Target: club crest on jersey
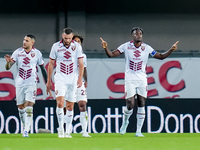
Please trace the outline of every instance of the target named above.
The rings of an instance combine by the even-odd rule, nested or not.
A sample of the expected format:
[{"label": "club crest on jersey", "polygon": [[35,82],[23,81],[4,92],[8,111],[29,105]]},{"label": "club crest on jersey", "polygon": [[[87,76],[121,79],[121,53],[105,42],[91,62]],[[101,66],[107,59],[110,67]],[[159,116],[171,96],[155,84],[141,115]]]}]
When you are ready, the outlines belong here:
[{"label": "club crest on jersey", "polygon": [[145,46],[143,44],[141,47],[142,52],[143,51],[145,50]]},{"label": "club crest on jersey", "polygon": [[32,59],[35,55],[35,53],[31,53],[31,54]]},{"label": "club crest on jersey", "polygon": [[71,46],[71,49],[74,51],[76,48],[76,46]]}]

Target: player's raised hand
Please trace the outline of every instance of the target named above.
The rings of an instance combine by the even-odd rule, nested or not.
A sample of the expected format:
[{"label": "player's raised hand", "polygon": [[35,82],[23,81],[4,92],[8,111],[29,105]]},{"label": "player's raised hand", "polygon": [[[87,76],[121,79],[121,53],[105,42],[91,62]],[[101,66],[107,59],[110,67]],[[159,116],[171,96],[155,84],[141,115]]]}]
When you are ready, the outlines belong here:
[{"label": "player's raised hand", "polygon": [[10,55],[7,54],[3,57],[5,58],[7,62],[9,62],[13,61],[13,60]]},{"label": "player's raised hand", "polygon": [[176,43],[172,45],[171,50],[173,51],[177,50],[177,45],[179,42],[178,40]]},{"label": "player's raised hand", "polygon": [[102,41],[102,46],[104,49],[107,48],[107,42],[105,41],[100,37],[101,43]]}]

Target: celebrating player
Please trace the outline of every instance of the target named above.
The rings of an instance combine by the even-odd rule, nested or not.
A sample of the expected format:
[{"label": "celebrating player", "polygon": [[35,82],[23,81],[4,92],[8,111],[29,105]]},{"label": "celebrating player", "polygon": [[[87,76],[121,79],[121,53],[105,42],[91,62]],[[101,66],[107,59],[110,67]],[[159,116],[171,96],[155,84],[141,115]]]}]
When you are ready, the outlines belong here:
[{"label": "celebrating player", "polygon": [[134,27],[131,31],[131,33],[133,40],[125,43],[119,46],[116,50],[112,51],[108,50],[107,42],[100,38],[102,43],[102,47],[103,47],[108,57],[116,57],[120,55],[120,54],[124,52],[125,56],[125,85],[126,107],[123,116],[123,121],[122,125],[120,129],[120,132],[122,135],[126,133],[126,130],[129,123],[129,119],[132,114],[135,103],[135,96],[137,96],[137,128],[135,136],[138,137],[144,137],[144,136],[141,132],[141,128],[142,128],[145,117],[145,103],[147,95],[147,76],[145,70],[147,63],[149,54],[153,57],[157,59],[164,59],[168,57],[171,53],[177,49],[177,45],[179,41],[178,41],[167,51],[163,53],[156,52],[152,47],[142,42],[143,33],[143,29],[142,29],[138,27]]},{"label": "celebrating player", "polygon": [[24,137],[29,137],[28,133],[30,129],[31,123],[32,125],[33,111],[33,107],[37,93],[37,86],[36,88],[37,80],[36,65],[38,64],[40,67],[46,83],[47,79],[47,75],[46,71],[44,67],[44,63],[41,52],[37,49],[33,47],[33,43],[34,44],[36,39],[33,35],[29,34],[27,35],[26,35],[23,41],[23,47],[18,49],[13,52],[12,56],[8,55],[4,56],[7,62],[5,68],[6,66],[6,70],[9,70],[16,61],[17,69],[17,74],[15,80],[16,94],[17,104],[19,112],[20,120],[22,121],[24,129],[23,136]]},{"label": "celebrating player", "polygon": [[[55,60],[56,62],[56,72],[54,77],[55,81],[55,91],[57,104],[57,108],[56,110],[59,127],[58,130],[58,137],[61,138],[67,137],[68,138],[73,138],[70,134],[70,129],[73,117],[73,112],[74,102],[76,102],[75,94],[76,92],[77,86],[79,89],[82,85],[82,80],[84,67],[83,60],[82,48],[81,45],[76,42],[72,41],[73,35],[73,30],[70,28],[64,28],[62,36],[62,40],[53,44],[52,48],[51,48],[49,65],[48,70],[48,78],[46,86],[47,86],[47,95],[50,91],[51,87],[51,78],[54,67]],[[66,107],[67,111],[66,116],[66,135],[64,135],[64,130],[63,126],[64,122],[64,113],[63,109],[64,105],[64,100],[66,100]],[[79,65],[79,71],[77,67],[78,67]]]}]

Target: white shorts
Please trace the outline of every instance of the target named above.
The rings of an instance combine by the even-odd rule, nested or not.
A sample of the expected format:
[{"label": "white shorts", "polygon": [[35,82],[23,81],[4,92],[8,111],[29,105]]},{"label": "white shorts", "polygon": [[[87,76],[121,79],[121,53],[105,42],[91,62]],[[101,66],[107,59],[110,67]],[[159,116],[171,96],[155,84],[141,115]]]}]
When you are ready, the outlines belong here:
[{"label": "white shorts", "polygon": [[77,88],[76,93],[76,102],[78,103],[80,101],[86,101],[87,103],[87,96],[86,89],[84,83],[85,82],[82,82],[82,86],[79,88]]},{"label": "white shorts", "polygon": [[131,81],[125,81],[125,91],[126,99],[132,97],[137,94],[146,98],[147,96],[148,87],[147,84],[147,80],[133,80]]},{"label": "white shorts", "polygon": [[[86,89],[84,85],[84,82],[83,82],[81,87],[79,88],[77,88],[76,93],[76,102],[78,103],[80,101],[86,101],[87,103],[87,96]],[[66,107],[66,102],[65,100],[64,103],[64,107]],[[64,99],[66,100],[66,98]]]},{"label": "white shorts", "polygon": [[16,93],[17,105],[19,105],[23,104],[27,101],[29,101],[35,103],[35,101],[37,93],[37,86],[35,83],[34,85],[21,87],[16,87]]},{"label": "white shorts", "polygon": [[76,84],[73,85],[69,84],[71,85],[67,84],[63,84],[62,82],[56,82],[55,85],[55,91],[56,97],[63,96],[66,98],[64,99],[70,102],[76,102],[76,94],[75,96],[76,92],[77,86]]}]

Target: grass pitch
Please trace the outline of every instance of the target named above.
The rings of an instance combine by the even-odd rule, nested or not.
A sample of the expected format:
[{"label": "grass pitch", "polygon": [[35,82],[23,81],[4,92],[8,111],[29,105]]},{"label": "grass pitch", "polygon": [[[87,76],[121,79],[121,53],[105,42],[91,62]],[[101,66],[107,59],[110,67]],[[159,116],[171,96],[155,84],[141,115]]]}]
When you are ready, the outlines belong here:
[{"label": "grass pitch", "polygon": [[121,135],[117,133],[89,134],[93,137],[89,138],[83,138],[81,134],[71,134],[73,138],[69,139],[70,138],[58,138],[58,134],[47,134],[41,133],[39,134],[29,134],[29,138],[25,138],[20,134],[0,134],[0,150],[200,150],[200,134],[196,133],[180,133],[172,134],[162,133],[156,134],[148,133],[144,133],[145,137],[135,137],[135,133],[126,133],[125,135]]}]

